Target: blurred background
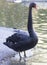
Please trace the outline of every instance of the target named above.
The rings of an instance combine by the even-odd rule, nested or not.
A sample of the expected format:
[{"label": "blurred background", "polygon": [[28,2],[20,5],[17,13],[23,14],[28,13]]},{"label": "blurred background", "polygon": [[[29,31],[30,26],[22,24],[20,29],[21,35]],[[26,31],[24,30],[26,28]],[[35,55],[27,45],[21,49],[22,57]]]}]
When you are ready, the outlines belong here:
[{"label": "blurred background", "polygon": [[[32,16],[33,14],[33,25],[35,30],[37,34],[39,39],[38,43],[36,47],[36,49],[34,49],[34,56],[30,57],[28,60],[27,62],[26,60],[26,63],[28,65],[44,65],[42,64],[47,65],[47,0],[0,0],[0,27],[5,27],[12,28],[16,28],[20,29],[25,30],[27,31],[27,27],[28,15],[29,5],[31,2],[35,2],[37,5],[37,10],[33,9]],[[11,65],[14,65],[16,63],[14,62],[13,64],[13,61]],[[21,64],[21,65],[25,65],[25,64]]]}]

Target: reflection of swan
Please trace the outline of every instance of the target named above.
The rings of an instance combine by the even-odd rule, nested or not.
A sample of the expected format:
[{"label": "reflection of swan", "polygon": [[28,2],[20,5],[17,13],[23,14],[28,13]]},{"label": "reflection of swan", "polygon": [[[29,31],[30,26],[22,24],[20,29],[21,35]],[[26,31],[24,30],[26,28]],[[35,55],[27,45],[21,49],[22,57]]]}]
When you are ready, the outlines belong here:
[{"label": "reflection of swan", "polygon": [[[28,35],[27,32],[22,31],[20,30],[16,31],[16,33],[6,39],[6,42],[4,44],[8,46],[10,48],[16,51],[21,52],[32,48],[37,44],[38,40],[38,38],[33,29],[32,21],[33,23],[32,18],[32,8],[35,8],[36,6],[36,4],[35,3],[31,3],[29,7],[29,11],[28,22],[27,29],[28,27]],[[25,52],[24,55],[25,56],[26,56]],[[20,57],[21,57],[21,56],[20,55]]]}]

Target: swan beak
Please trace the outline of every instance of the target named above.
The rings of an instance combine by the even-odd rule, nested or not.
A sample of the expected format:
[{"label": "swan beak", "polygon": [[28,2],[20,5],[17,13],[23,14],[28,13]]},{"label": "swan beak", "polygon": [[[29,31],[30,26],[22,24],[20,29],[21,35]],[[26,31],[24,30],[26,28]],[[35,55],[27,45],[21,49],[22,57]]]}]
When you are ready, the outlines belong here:
[{"label": "swan beak", "polygon": [[37,9],[37,6],[35,6],[35,9]]},{"label": "swan beak", "polygon": [[39,5],[35,6],[35,9],[38,10],[38,6]]}]

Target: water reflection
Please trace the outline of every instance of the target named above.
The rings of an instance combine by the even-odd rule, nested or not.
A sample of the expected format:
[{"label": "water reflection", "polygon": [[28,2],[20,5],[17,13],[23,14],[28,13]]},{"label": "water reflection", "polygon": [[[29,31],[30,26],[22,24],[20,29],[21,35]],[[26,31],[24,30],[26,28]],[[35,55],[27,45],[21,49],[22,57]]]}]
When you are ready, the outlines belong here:
[{"label": "water reflection", "polygon": [[[39,62],[40,63],[41,62],[41,63],[47,63],[47,22],[46,21],[47,21],[46,16],[47,15],[46,13],[46,9],[41,9],[38,11],[38,20],[37,20],[38,21],[37,24],[34,24],[37,25],[35,26],[36,29],[38,33],[39,41],[37,46],[38,54],[37,55],[35,55],[35,57],[34,57],[33,62]],[[36,26],[38,26],[36,27]]]}]

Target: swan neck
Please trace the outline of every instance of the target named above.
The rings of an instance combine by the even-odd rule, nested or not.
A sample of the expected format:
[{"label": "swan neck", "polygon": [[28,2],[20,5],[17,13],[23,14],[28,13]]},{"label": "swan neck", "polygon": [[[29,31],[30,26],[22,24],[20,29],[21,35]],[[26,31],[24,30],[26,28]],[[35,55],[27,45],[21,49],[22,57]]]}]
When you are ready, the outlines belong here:
[{"label": "swan neck", "polygon": [[28,19],[28,23],[27,28],[28,26],[28,31],[31,37],[31,34],[33,30],[33,26],[32,23],[33,25],[32,20],[32,9],[33,8],[29,7],[29,12]]}]

